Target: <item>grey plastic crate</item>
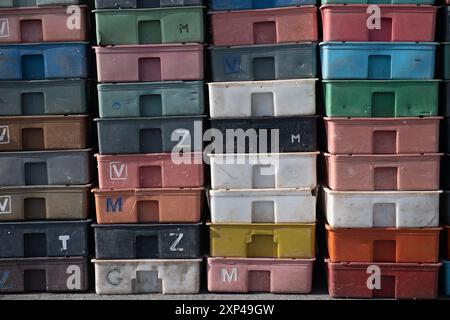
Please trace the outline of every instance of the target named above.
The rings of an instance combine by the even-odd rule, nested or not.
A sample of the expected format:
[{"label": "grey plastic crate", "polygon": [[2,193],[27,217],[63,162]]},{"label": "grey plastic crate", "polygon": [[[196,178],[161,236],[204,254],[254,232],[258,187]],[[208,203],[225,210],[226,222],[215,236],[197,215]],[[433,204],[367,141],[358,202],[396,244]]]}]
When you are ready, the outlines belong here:
[{"label": "grey plastic crate", "polygon": [[183,116],[196,115],[200,115],[204,114],[204,83],[201,81],[191,81],[187,82],[177,81],[171,82],[150,83],[105,84],[98,84],[99,109],[101,118],[148,117]]},{"label": "grey plastic crate", "polygon": [[123,9],[142,8],[157,8],[164,7],[187,6],[200,6],[203,4],[203,0],[95,0],[95,5],[96,9],[110,9],[119,8]]},{"label": "grey plastic crate", "polygon": [[0,116],[41,115],[66,115],[85,114],[89,113],[88,105],[89,93],[87,80],[39,80],[35,81],[8,81],[0,82]]},{"label": "grey plastic crate", "polygon": [[6,222],[0,224],[0,258],[19,258],[42,257],[77,257],[89,255],[89,239],[91,220],[84,221],[62,222],[52,222],[43,221],[35,222]]},{"label": "grey plastic crate", "polygon": [[46,185],[85,185],[91,183],[91,173],[92,149],[84,149],[82,150],[56,151],[9,152],[0,153],[0,186],[6,186]]},{"label": "grey plastic crate", "polygon": [[213,81],[217,82],[236,81],[282,80],[289,79],[315,78],[317,74],[317,45],[314,43],[304,43],[300,44],[274,45],[239,46],[233,47],[210,47],[212,73]]},{"label": "grey plastic crate", "polygon": [[[202,152],[202,141],[194,141],[195,130],[200,137],[203,132],[203,125],[204,117],[199,117],[183,117],[161,118],[135,118],[113,119],[96,119],[98,129],[99,147],[100,154],[140,154],[163,153],[169,153],[177,146],[182,147],[185,152]],[[172,141],[172,133],[177,138],[176,141]]]},{"label": "grey plastic crate", "polygon": [[0,3],[0,8],[21,7],[47,6],[62,5],[71,5],[84,4],[87,2],[84,0],[1,0]]}]

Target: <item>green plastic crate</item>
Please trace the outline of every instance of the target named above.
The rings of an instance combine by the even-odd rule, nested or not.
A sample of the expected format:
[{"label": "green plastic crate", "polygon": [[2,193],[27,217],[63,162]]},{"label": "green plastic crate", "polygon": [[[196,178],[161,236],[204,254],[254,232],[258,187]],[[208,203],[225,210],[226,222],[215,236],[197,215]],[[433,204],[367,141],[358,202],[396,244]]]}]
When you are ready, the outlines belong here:
[{"label": "green plastic crate", "polygon": [[204,43],[204,7],[180,7],[148,9],[110,10],[95,10],[97,30],[97,41],[99,46],[114,45],[160,44],[177,43]]},{"label": "green plastic crate", "polygon": [[325,97],[326,113],[328,117],[405,117],[434,116],[438,116],[438,102],[439,80],[413,81],[364,81],[324,80],[324,93]]},{"label": "green plastic crate", "polygon": [[321,2],[323,5],[328,4],[371,4],[369,5],[378,4],[414,4],[421,5],[419,4],[433,5],[435,2],[435,0],[322,0]]},{"label": "green plastic crate", "polygon": [[120,118],[143,117],[181,116],[200,115],[204,114],[204,85],[202,81],[176,82],[144,83],[116,84],[102,84],[98,85],[99,109],[101,118]]}]

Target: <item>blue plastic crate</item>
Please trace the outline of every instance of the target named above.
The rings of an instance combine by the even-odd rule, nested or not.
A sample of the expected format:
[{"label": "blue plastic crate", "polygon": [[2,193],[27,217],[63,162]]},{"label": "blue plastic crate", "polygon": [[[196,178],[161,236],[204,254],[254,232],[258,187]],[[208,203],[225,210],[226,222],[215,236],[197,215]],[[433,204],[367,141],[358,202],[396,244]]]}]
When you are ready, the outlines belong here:
[{"label": "blue plastic crate", "polygon": [[443,264],[443,277],[444,291],[445,295],[450,296],[450,261],[444,261]]},{"label": "blue plastic crate", "polygon": [[259,9],[280,7],[296,6],[307,5],[316,5],[316,0],[210,0],[210,8],[212,11],[231,10],[236,10]]},{"label": "blue plastic crate", "polygon": [[0,45],[0,80],[35,80],[54,79],[77,78],[88,78],[88,43],[79,43],[66,43],[34,44],[4,45]]},{"label": "blue plastic crate", "polygon": [[338,79],[351,79],[355,80],[360,79],[372,80],[433,79],[435,72],[435,58],[438,43],[387,43],[381,42],[373,43],[351,42],[353,43],[333,42],[320,43],[321,49],[322,67],[323,79],[327,80]]}]

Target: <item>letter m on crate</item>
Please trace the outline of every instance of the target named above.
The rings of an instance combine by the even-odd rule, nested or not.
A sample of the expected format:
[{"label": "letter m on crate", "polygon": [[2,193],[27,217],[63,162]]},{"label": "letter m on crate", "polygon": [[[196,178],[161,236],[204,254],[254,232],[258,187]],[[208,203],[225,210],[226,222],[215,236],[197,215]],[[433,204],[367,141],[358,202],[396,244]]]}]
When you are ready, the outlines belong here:
[{"label": "letter m on crate", "polygon": [[123,202],[122,198],[117,198],[114,202],[112,198],[107,198],[106,201],[107,208],[107,212],[122,212]]}]

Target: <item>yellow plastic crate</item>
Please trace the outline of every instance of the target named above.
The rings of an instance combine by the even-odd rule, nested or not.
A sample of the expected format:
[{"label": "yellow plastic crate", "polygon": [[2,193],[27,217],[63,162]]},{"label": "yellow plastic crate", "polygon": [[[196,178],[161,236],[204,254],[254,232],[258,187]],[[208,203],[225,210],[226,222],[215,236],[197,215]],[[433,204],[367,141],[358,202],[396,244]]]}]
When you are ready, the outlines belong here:
[{"label": "yellow plastic crate", "polygon": [[315,224],[209,224],[210,228],[211,257],[233,257],[256,258],[292,258],[309,259],[315,257]]}]

